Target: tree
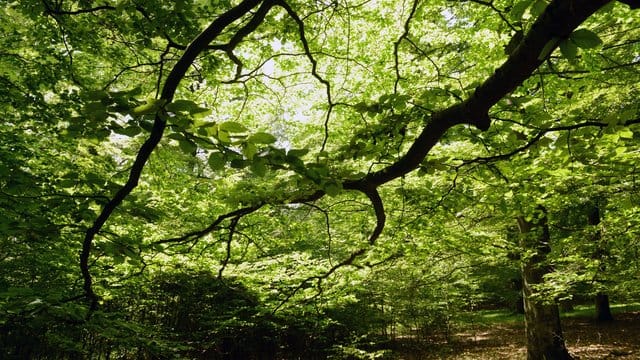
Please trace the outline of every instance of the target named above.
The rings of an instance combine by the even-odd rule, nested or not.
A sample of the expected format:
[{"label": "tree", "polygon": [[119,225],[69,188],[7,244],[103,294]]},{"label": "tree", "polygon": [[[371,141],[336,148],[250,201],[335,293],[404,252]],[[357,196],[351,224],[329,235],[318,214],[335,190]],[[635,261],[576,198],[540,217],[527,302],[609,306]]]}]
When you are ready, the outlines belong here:
[{"label": "tree", "polygon": [[[547,134],[602,127],[619,137],[635,136],[629,127],[637,122],[637,108],[630,97],[612,100],[638,78],[618,72],[636,69],[637,20],[630,16],[634,2],[584,1],[499,1],[383,3],[301,2],[277,0],[144,2],[124,0],[111,5],[92,1],[50,1],[13,3],[2,9],[5,35],[1,41],[3,95],[10,99],[1,109],[11,119],[0,128],[3,139],[18,134],[2,151],[4,181],[1,207],[12,210],[10,221],[1,221],[2,248],[12,248],[15,242],[30,250],[29,234],[13,230],[13,223],[27,223],[30,213],[44,220],[26,228],[44,229],[55,223],[58,229],[37,234],[45,246],[56,244],[66,259],[73,259],[79,241],[81,292],[70,264],[61,264],[58,280],[71,286],[45,303],[56,306],[86,299],[85,319],[100,312],[100,304],[118,291],[113,286],[146,270],[179,265],[185,258],[200,259],[199,265],[215,268],[220,277],[249,257],[279,259],[295,275],[283,281],[284,295],[271,300],[283,304],[297,297],[310,298],[322,293],[324,285],[343,270],[380,262],[368,257],[373,246],[392,249],[393,236],[382,233],[387,224],[402,224],[388,212],[402,180],[415,181],[414,170],[432,171],[456,179],[461,167],[504,159],[542,143],[558,147]],[[446,146],[466,139],[485,147],[473,149],[477,158],[460,163]],[[38,200],[17,206],[16,196],[24,196],[24,188],[48,189],[28,196],[33,199],[51,198],[57,207],[50,213],[34,209]],[[7,263],[29,262],[33,257],[53,263],[39,251],[27,251],[2,259]],[[616,85],[606,89],[594,81],[598,72],[615,75]],[[6,291],[30,276],[16,276],[18,266],[12,265]],[[32,287],[47,292],[49,283],[41,279]],[[447,193],[425,195],[437,205]],[[34,296],[16,296],[10,299],[30,304]],[[290,219],[305,219],[306,233]],[[607,55],[599,57],[596,50],[608,45]],[[34,274],[45,273],[46,265],[33,269]],[[563,81],[576,73],[586,78]],[[44,157],[39,161],[30,160],[32,153]],[[452,169],[446,165],[448,160],[459,162]]]},{"label": "tree", "polygon": [[[595,301],[596,319],[602,322],[614,320],[610,308],[608,295],[602,292],[598,292],[596,295]],[[593,256],[599,260],[604,256],[603,252],[606,251],[601,243],[601,232],[597,229],[593,240],[596,244],[596,251]],[[598,206],[595,204],[588,214],[588,225],[597,226],[600,222],[600,211]],[[600,269],[604,271],[604,268]]]},{"label": "tree", "polygon": [[522,246],[525,251],[522,269],[527,341],[527,359],[572,359],[565,346],[560,321],[558,305],[554,303],[549,304],[536,297],[535,287],[543,282],[544,276],[553,272],[546,256],[551,252],[550,244],[551,240],[546,216],[546,209],[539,206],[533,220],[527,220],[524,216],[518,217],[518,225],[522,235]]}]

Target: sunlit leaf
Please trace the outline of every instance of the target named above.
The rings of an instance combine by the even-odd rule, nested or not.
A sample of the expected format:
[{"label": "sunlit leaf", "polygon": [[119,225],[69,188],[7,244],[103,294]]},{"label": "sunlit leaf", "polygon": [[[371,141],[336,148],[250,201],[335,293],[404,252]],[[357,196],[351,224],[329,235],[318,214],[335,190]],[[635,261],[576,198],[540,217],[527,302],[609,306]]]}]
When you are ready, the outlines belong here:
[{"label": "sunlit leaf", "polygon": [[224,122],[219,124],[219,129],[225,131],[229,133],[239,133],[246,132],[248,129],[243,125],[237,122],[229,121],[228,122]]},{"label": "sunlit leaf", "polygon": [[254,143],[248,142],[243,145],[243,153],[247,159],[252,160],[255,155],[257,152],[257,148]]},{"label": "sunlit leaf", "polygon": [[257,144],[270,144],[276,142],[277,139],[272,135],[268,133],[264,132],[258,132],[256,133],[251,135],[247,140],[247,142]]},{"label": "sunlit leaf", "polygon": [[176,113],[181,112],[186,112],[193,115],[193,114],[204,113],[209,113],[210,111],[209,109],[200,107],[198,104],[190,100],[177,100],[173,102],[166,105],[165,108],[167,111]]},{"label": "sunlit leaf", "polygon": [[132,114],[137,115],[155,114],[166,102],[164,99],[147,99],[145,104],[140,105],[136,107],[132,110]]}]

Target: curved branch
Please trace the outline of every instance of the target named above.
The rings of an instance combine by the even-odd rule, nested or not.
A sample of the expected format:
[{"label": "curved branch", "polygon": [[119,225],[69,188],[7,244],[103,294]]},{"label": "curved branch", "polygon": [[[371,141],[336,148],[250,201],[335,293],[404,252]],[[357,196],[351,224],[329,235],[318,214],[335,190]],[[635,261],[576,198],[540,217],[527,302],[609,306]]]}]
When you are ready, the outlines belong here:
[{"label": "curved branch", "polygon": [[333,244],[331,229],[331,223],[329,213],[329,211],[324,209],[319,206],[309,202],[302,203],[303,204],[317,210],[323,214],[325,221],[325,226],[328,240],[327,253],[329,264],[333,266],[332,257],[332,242]]},{"label": "curved branch", "polygon": [[[567,38],[586,18],[611,0],[553,0],[513,52],[501,66],[479,86],[469,98],[455,105],[432,114],[430,120],[405,154],[394,163],[380,170],[371,173],[358,180],[350,180],[343,183],[344,189],[359,190],[368,196],[376,213],[377,224],[368,242],[373,244],[382,232],[385,218],[381,200],[377,191],[378,186],[398,178],[416,169],[448,129],[459,124],[468,124],[486,131],[491,125],[488,113],[489,109],[528,78],[549,55],[542,50],[554,49],[562,38]],[[151,153],[161,139],[166,123],[162,114],[158,112],[150,135],[138,153],[127,182],[103,209],[91,228],[87,230],[80,259],[86,297],[91,301],[91,309],[96,308],[98,297],[93,291],[88,262],[93,240],[113,211],[137,185],[142,170]],[[160,98],[166,102],[171,102],[178,85],[195,59],[224,28],[250,11],[262,1],[259,0],[245,0],[218,18],[189,45],[166,79]],[[304,32],[304,24],[295,11],[283,0],[273,0],[275,4],[283,7],[298,26],[303,47],[312,65],[312,75],[326,86],[329,108],[325,121],[325,133],[324,148],[328,137],[328,122],[333,107],[330,84],[317,73],[317,63],[311,54]],[[367,251],[363,248],[352,253],[349,257],[333,267],[325,274],[309,278],[294,290],[294,294],[309,282],[315,279],[320,282],[341,267],[351,265],[356,258]],[[312,194],[288,201],[289,203],[309,201],[323,197],[325,193],[319,189]]]},{"label": "curved branch", "polygon": [[191,232],[178,237],[171,238],[154,241],[152,245],[173,243],[182,244],[192,241],[196,241],[216,230],[221,222],[230,218],[240,218],[245,215],[255,212],[264,206],[264,204],[254,205],[256,206],[245,207],[219,216],[208,226],[201,230]]},{"label": "curved branch", "polygon": [[239,221],[242,215],[238,215],[232,219],[229,228],[229,232],[228,237],[226,243],[226,254],[221,266],[218,272],[218,279],[222,279],[223,272],[226,268],[231,257],[231,245],[236,228]]},{"label": "curved branch", "polygon": [[[96,235],[114,211],[137,185],[143,169],[152,152],[160,141],[166,126],[165,115],[160,110],[156,115],[150,135],[138,152],[127,181],[108,203],[104,206],[101,212],[85,235],[80,256],[80,268],[84,282],[83,287],[87,298],[90,302],[90,308],[89,315],[97,308],[98,298],[93,289],[89,261],[93,241]],[[248,13],[259,4],[261,0],[245,0],[221,15],[216,19],[201,33],[192,42],[170,72],[165,81],[160,98],[166,103],[170,103],[180,82],[195,59],[226,27]]]},{"label": "curved branch", "polygon": [[[353,262],[360,256],[366,253],[368,249],[366,248],[361,248],[353,252],[352,252],[350,256],[339,263],[333,266],[323,274],[309,277],[304,280],[288,294],[272,312],[275,313],[285,304],[298,292],[302,289],[306,288],[311,281],[317,281],[317,286],[320,287],[321,282],[330,276],[339,269],[346,266],[353,265]],[[360,190],[362,192],[369,198],[374,209],[376,220],[376,226],[369,238],[369,245],[374,245],[384,229],[386,217],[382,200],[376,188],[372,188],[368,189]]]},{"label": "curved branch", "polygon": [[404,24],[403,32],[396,42],[394,42],[394,52],[393,50],[396,78],[394,84],[394,93],[397,93],[399,83],[401,79],[399,60],[398,54],[400,45],[402,41],[408,38],[410,30],[410,23],[414,16],[418,6],[419,0],[414,0],[412,6],[410,13]]},{"label": "curved branch", "polygon": [[325,134],[321,148],[321,152],[324,151],[329,135],[328,124],[333,108],[335,105],[332,100],[331,90],[331,86],[329,82],[318,74],[317,69],[317,61],[313,56],[308,43],[305,33],[305,26],[303,21],[291,6],[284,0],[276,0],[278,5],[284,9],[291,18],[295,21],[298,26],[299,37],[304,49],[304,51],[312,66],[311,72],[314,77],[325,86],[326,89],[327,101],[329,105],[325,119],[324,126],[324,130]]},{"label": "curved branch", "polygon": [[258,9],[256,13],[246,25],[237,31],[227,44],[216,46],[225,51],[230,60],[236,64],[236,79],[240,77],[242,71],[243,65],[242,63],[233,52],[233,51],[243,39],[257,29],[257,28],[264,20],[269,10],[276,4],[272,1],[265,1]]},{"label": "curved branch", "polygon": [[[459,167],[476,163],[484,164],[508,159],[517,154],[525,151],[534,145],[546,134],[550,132],[565,131],[569,131],[587,127],[596,127],[601,129],[610,125],[607,123],[595,121],[587,121],[585,122],[571,125],[559,126],[541,130],[525,144],[507,153],[484,157],[479,157],[467,160],[463,160],[463,163]],[[626,126],[640,123],[640,118],[626,121],[624,125]]]},{"label": "curved branch", "polygon": [[491,76],[475,89],[474,93],[464,101],[443,110],[433,113],[430,120],[404,156],[389,166],[378,171],[369,174],[362,179],[346,182],[344,187],[359,188],[381,185],[404,175],[416,169],[448,129],[459,124],[468,124],[486,131],[491,125],[488,113],[489,109],[533,74],[548,55],[542,52],[551,45],[554,50],[560,39],[566,38],[586,19],[611,0],[554,0],[545,10],[510,56]]},{"label": "curved branch", "polygon": [[386,221],[386,216],[382,200],[376,188],[374,188],[369,190],[365,193],[370,200],[373,206],[376,217],[376,226],[369,239],[369,244],[373,246],[381,234],[384,228]]}]

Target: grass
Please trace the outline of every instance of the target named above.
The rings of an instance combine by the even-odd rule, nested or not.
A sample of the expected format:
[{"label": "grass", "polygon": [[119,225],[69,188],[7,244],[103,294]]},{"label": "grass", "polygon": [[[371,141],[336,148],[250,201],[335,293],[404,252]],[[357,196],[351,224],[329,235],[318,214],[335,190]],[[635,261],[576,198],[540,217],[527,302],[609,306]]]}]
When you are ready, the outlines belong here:
[{"label": "grass", "polygon": [[[460,324],[490,325],[495,324],[516,324],[524,321],[524,315],[515,313],[511,310],[504,310],[481,310],[463,314],[459,318]],[[560,313],[562,318],[591,318],[595,317],[595,309],[594,305],[576,305],[572,311]],[[615,314],[640,311],[640,303],[630,303],[626,304],[611,304],[612,313]]]},{"label": "grass", "polygon": [[523,322],[524,320],[523,314],[518,314],[510,310],[499,309],[501,310],[480,310],[468,313],[462,314],[459,318],[460,323],[465,324],[485,325],[500,324],[504,323],[509,324],[513,324]]},{"label": "grass", "polygon": [[[595,309],[594,305],[576,305],[572,311],[563,313],[561,315],[562,317],[571,318],[584,318],[595,317]],[[640,303],[631,303],[627,304],[613,304],[610,306],[613,314],[625,313],[630,312],[640,311]]]}]

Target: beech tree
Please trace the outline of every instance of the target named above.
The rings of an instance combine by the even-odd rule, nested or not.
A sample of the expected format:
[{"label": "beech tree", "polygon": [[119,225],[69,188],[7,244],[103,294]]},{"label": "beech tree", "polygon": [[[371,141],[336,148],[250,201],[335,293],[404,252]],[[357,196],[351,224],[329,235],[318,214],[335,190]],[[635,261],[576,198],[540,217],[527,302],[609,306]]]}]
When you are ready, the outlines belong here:
[{"label": "beech tree", "polygon": [[[523,210],[513,207],[512,197],[528,198],[526,179],[500,186],[490,185],[528,172],[536,180],[551,176],[560,181],[569,177],[566,167],[606,158],[627,165],[635,161],[634,126],[639,123],[637,99],[640,28],[636,1],[558,0],[304,2],[279,0],[209,1],[42,1],[7,3],[2,9],[0,57],[4,123],[0,125],[2,190],[0,204],[7,216],[0,220],[3,273],[3,323],[20,322],[10,314],[46,311],[71,317],[74,323],[108,322],[111,301],[124,299],[138,277],[182,267],[210,269],[219,279],[250,273],[250,266],[284,274],[273,281],[278,290],[261,294],[273,303],[274,314],[296,300],[313,301],[329,288],[344,289],[353,274],[338,276],[346,269],[374,268],[403,256],[403,242],[448,232],[421,216],[447,205],[448,197],[457,195],[481,202],[488,197],[510,222]],[[538,316],[533,291],[525,285],[529,359],[554,354],[570,357],[562,342],[541,323],[558,315]],[[247,307],[259,298],[240,289],[232,295]],[[546,222],[522,218],[522,233]],[[612,169],[622,180],[607,186],[627,188],[631,180]],[[555,190],[547,183],[534,184],[551,194]],[[407,217],[414,217],[413,225],[403,232]],[[545,205],[543,200],[530,198],[531,205]],[[406,212],[424,206],[422,214]],[[550,340],[557,349],[545,349]],[[461,190],[456,185],[474,182]],[[159,320],[153,326],[169,326]]]}]

